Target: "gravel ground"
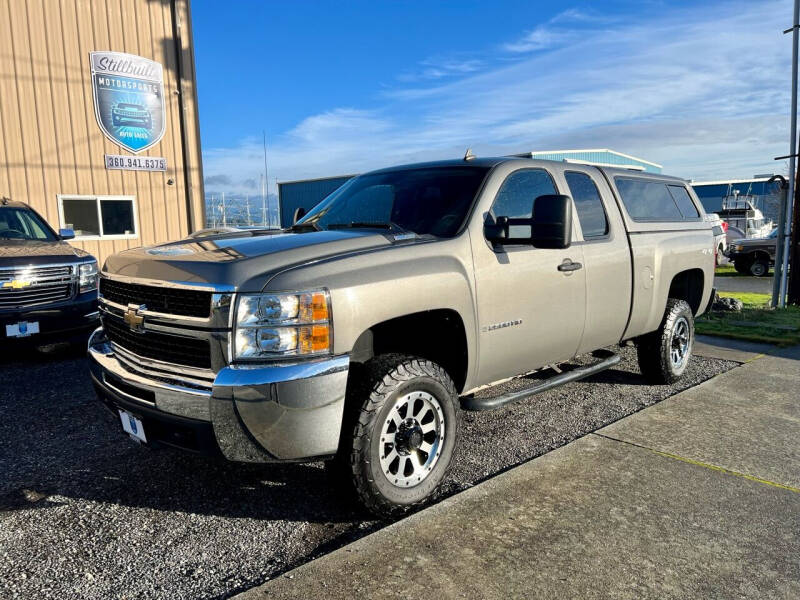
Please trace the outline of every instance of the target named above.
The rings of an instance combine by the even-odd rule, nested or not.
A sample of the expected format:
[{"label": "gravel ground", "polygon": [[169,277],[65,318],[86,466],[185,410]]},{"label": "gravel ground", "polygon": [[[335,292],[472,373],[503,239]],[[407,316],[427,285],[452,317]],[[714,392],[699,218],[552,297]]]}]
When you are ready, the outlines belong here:
[{"label": "gravel ground", "polygon": [[[117,421],[96,402],[84,359],[74,352],[46,356],[30,354],[0,360],[0,598],[210,598],[230,596],[379,528],[381,524],[367,520],[333,491],[321,465],[267,466],[237,465],[169,451],[150,451],[127,440]],[[493,412],[462,414],[462,444],[442,494],[456,493],[492,475],[541,454],[731,368],[737,363],[695,357],[685,378],[676,386],[647,387],[638,374],[633,348],[625,348],[622,362],[614,369]],[[505,388],[525,386],[525,378],[504,384]]]}]

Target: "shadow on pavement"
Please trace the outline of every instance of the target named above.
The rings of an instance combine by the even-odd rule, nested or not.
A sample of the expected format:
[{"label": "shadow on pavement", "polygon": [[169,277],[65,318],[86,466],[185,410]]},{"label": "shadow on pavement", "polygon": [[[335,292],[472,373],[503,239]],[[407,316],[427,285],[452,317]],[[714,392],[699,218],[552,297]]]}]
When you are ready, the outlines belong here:
[{"label": "shadow on pavement", "polygon": [[48,507],[59,504],[58,496],[157,510],[260,519],[337,522],[363,518],[342,499],[332,502],[332,480],[320,463],[296,465],[247,465],[170,450],[152,450],[139,446],[124,434],[117,419],[96,400],[82,350],[64,349],[49,355],[27,350],[0,364],[3,393],[0,399],[0,471],[0,511]]}]

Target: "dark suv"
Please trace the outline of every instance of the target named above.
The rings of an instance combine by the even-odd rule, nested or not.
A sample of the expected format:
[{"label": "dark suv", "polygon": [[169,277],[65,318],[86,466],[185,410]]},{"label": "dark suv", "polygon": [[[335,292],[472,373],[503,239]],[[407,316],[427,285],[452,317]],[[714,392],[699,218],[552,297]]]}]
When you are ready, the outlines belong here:
[{"label": "dark suv", "polygon": [[5,198],[0,201],[0,340],[5,348],[9,343],[19,341],[30,342],[37,346],[59,341],[80,342],[86,340],[89,332],[98,326],[97,289],[98,280],[97,261],[87,252],[73,247],[65,241],[75,236],[72,230],[63,229],[57,235],[39,214],[24,203],[11,201]]},{"label": "dark suv", "polygon": [[764,238],[749,238],[732,241],[729,247],[728,257],[734,265],[737,272],[744,274],[748,274],[758,277],[768,276],[770,268],[775,262],[778,229],[777,228]]}]

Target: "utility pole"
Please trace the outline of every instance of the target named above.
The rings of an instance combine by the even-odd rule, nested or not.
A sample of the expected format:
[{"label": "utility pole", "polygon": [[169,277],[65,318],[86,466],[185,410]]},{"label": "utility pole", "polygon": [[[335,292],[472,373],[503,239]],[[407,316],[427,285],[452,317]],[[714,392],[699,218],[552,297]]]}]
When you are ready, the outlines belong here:
[{"label": "utility pole", "polygon": [[[790,142],[789,169],[788,177],[789,185],[785,210],[785,224],[794,223],[794,227],[790,227],[779,232],[779,238],[784,235],[783,246],[783,262],[780,275],[778,306],[783,308],[787,292],[787,277],[789,264],[797,265],[797,212],[797,174],[795,168],[798,150],[797,131],[797,96],[798,74],[798,39],[800,24],[800,0],[794,0],[794,6],[792,27],[783,33],[792,32],[792,74]],[[800,287],[797,274],[793,271],[791,286],[797,292]],[[800,303],[800,294],[796,293],[789,299],[790,303]],[[794,203],[795,210],[791,211]]]},{"label": "utility pole", "polygon": [[246,194],[246,206],[247,216],[246,221],[248,226],[252,226],[250,214],[249,193],[247,196]]},{"label": "utility pole", "polygon": [[786,230],[787,202],[789,202],[788,193],[788,183],[782,175],[774,175],[768,180],[767,185],[775,183],[778,187],[779,202],[778,227],[778,235],[776,241],[776,251],[772,291],[771,307],[778,307],[782,305],[783,299],[780,293],[784,263],[783,257],[784,243],[784,233]]},{"label": "utility pole", "polygon": [[800,239],[797,237],[800,232],[800,199],[798,199],[798,187],[796,183],[795,188],[794,206],[792,213],[790,241],[791,240],[790,250],[788,258],[788,265],[792,265],[789,271],[788,298],[788,304],[795,305],[800,305],[800,271]]}]

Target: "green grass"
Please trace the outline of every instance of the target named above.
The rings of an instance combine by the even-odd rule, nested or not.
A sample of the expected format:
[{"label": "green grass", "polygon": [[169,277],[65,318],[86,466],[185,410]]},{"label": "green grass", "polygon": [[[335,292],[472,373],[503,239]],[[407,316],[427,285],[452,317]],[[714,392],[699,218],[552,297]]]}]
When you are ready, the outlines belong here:
[{"label": "green grass", "polygon": [[[720,277],[754,277],[748,273],[740,273],[736,271],[732,263],[727,264],[716,267],[715,272],[715,276]],[[772,267],[770,270],[770,274],[774,273]]]},{"label": "green grass", "polygon": [[696,333],[787,346],[800,344],[800,307],[790,306],[783,309],[769,308],[769,303],[771,298],[770,294],[724,292],[720,296],[737,298],[743,302],[745,308],[739,313],[707,313],[699,318],[696,323]]},{"label": "green grass", "polygon": [[717,266],[715,272],[715,276],[741,276],[742,274],[738,273],[734,268],[733,264],[728,263],[728,264]]}]

